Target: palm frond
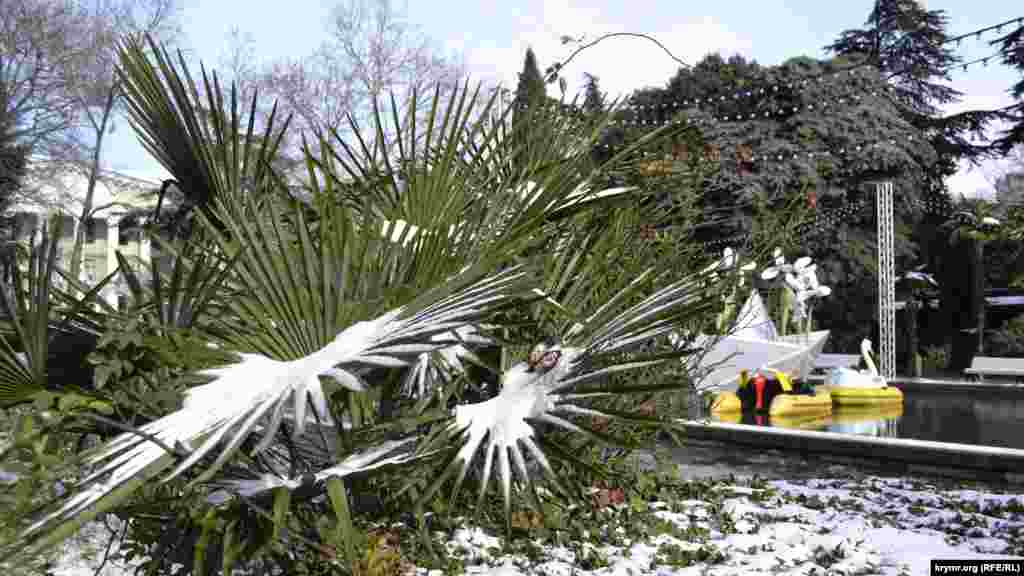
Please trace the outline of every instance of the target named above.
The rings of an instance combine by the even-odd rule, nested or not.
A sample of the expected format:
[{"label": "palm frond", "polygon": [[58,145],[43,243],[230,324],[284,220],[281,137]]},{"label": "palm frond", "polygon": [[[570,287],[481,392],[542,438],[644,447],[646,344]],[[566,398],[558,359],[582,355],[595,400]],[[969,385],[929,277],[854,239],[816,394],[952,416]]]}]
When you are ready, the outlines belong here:
[{"label": "palm frond", "polygon": [[297,360],[281,361],[259,354],[242,354],[240,362],[208,372],[217,378],[211,383],[192,389],[183,409],[142,427],[139,433],[126,433],[112,440],[86,461],[92,472],[82,479],[56,509],[45,514],[26,529],[23,537],[32,537],[45,529],[58,538],[68,531],[62,524],[77,526],[129,494],[143,482],[174,466],[162,479],[173,480],[220,446],[216,460],[191,483],[206,481],[228,461],[259,422],[270,416],[256,453],[270,445],[290,402],[296,423],[295,434],[301,434],[305,427],[307,402],[321,420],[330,418],[319,376],[330,377],[343,387],[359,388],[358,379],[353,372],[358,366],[408,366],[417,355],[439,347],[430,338],[479,319],[495,308],[522,296],[529,277],[521,270],[513,268],[467,284],[467,278],[453,278],[453,284],[465,286],[451,295],[424,302],[421,306],[398,308],[373,320],[353,324],[341,332],[324,348]]},{"label": "palm frond", "polygon": [[[84,295],[72,295],[55,286],[54,279],[67,276],[57,265],[57,242],[50,237],[60,238],[61,219],[56,218],[50,223],[53,231],[44,226],[39,243],[30,242],[27,252],[27,273],[23,272],[16,261],[12,267],[12,285],[0,290],[0,309],[9,328],[0,337],[0,408],[27,401],[35,394],[48,388],[48,368],[50,342],[56,332],[63,331],[95,333],[99,326],[90,320],[89,306],[99,301],[96,297],[109,280],[109,277],[92,289],[77,286]],[[74,382],[72,386],[86,386],[87,382]]]},{"label": "palm frond", "polygon": [[290,118],[278,126],[273,111],[267,119],[262,133],[257,132],[255,92],[245,119],[241,114],[236,90],[233,85],[227,101],[215,74],[202,73],[203,98],[198,85],[189,72],[182,55],[178,54],[177,65],[169,53],[151,38],[147,38],[148,45],[135,37],[127,37],[122,44],[117,72],[125,92],[130,121],[143,145],[177,182],[189,205],[205,211],[210,201],[241,189],[246,181],[260,184],[272,178],[271,169]]},{"label": "palm frond", "polygon": [[[614,438],[572,421],[573,415],[657,423],[656,419],[595,409],[580,403],[597,394],[630,393],[630,386],[601,383],[614,374],[664,364],[694,351],[680,348],[669,353],[620,356],[625,352],[651,340],[668,334],[691,315],[698,314],[711,298],[705,290],[707,279],[697,274],[670,284],[638,303],[613,315],[598,325],[583,329],[575,324],[563,337],[564,345],[538,345],[527,361],[518,363],[502,375],[502,388],[497,397],[481,402],[457,406],[439,437],[441,445],[453,443],[460,446],[421,498],[421,502],[432,497],[448,481],[454,479],[452,498],[457,495],[470,469],[483,454],[478,502],[483,500],[495,465],[507,518],[511,517],[512,487],[517,480],[532,493],[535,481],[527,468],[527,460],[536,461],[549,483],[561,494],[570,494],[561,484],[548,456],[538,442],[538,423],[608,442],[616,442]],[[434,450],[434,444],[425,443],[423,450]]]}]

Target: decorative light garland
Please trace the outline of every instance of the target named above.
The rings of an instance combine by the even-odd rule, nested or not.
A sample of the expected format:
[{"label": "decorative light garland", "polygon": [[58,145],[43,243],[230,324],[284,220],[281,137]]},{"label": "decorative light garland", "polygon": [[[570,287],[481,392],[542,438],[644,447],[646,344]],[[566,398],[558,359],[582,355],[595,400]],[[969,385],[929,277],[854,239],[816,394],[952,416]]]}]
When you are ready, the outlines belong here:
[{"label": "decorative light garland", "polygon": [[[834,150],[822,148],[818,149],[804,149],[799,152],[781,152],[754,154],[752,149],[742,144],[736,147],[743,146],[747,149],[741,161],[746,164],[761,162],[792,160],[803,158],[812,159],[823,157],[846,157],[853,154],[889,146],[896,146],[898,139],[892,139],[876,141],[868,144],[861,144],[838,148]],[[591,147],[600,150],[611,151],[627,147],[618,145],[604,144],[596,144]],[[655,152],[639,151],[640,158],[649,157],[663,158],[664,155]],[[710,155],[721,154],[721,150],[714,145],[710,145]],[[913,134],[906,136],[906,141],[913,142],[919,140]]]},{"label": "decorative light garland", "polygon": [[[655,117],[678,113],[688,108],[695,108],[735,101],[741,96],[737,93],[730,98],[724,95],[650,104],[624,104],[620,110],[634,117],[613,119],[610,124],[616,126],[656,127],[679,123],[676,119],[660,120]],[[786,116],[806,111],[827,110],[858,103],[868,97],[875,98],[886,93],[892,94],[898,90],[896,86],[887,85],[859,93],[849,94],[831,100],[819,101],[801,105],[776,106],[768,110],[741,112],[726,114],[711,115],[711,119],[717,122],[740,121],[749,121]],[[990,60],[998,57],[1002,53],[998,52],[991,55],[940,69],[940,71],[949,71],[959,69],[966,71],[969,67],[979,64],[987,66]],[[744,96],[761,95],[770,92],[776,93],[780,85],[787,88],[807,85],[814,81],[821,82],[822,78],[815,80],[804,80],[772,86],[767,92],[763,87],[757,91],[743,91]],[[707,124],[702,120],[693,120],[694,125]],[[756,104],[768,101],[765,97],[752,103]]]},{"label": "decorative light garland", "polygon": [[[783,89],[796,89],[816,83],[821,84],[833,76],[840,77],[844,74],[851,76],[858,74],[870,75],[876,73],[873,62],[864,62],[835,70],[830,70],[788,81],[764,84],[760,86],[742,88],[724,94],[706,95],[693,98],[653,104],[635,104],[630,102],[621,106],[620,111],[636,115],[644,113],[654,114],[684,110],[688,108],[714,105],[754,98],[759,102]],[[784,106],[768,111],[728,114],[713,116],[715,121],[740,121],[762,119],[810,110],[831,108],[829,102],[800,106]],[[1024,22],[1024,17],[1018,17],[947,39],[939,45],[955,42],[959,45],[962,40],[973,36],[978,37],[989,31],[1001,31],[1003,27]],[[647,118],[616,119],[611,124],[621,126],[643,126],[650,127],[669,125],[672,121],[655,120]],[[999,51],[985,57],[940,68],[938,71],[966,70],[970,67],[979,64],[987,66],[990,61],[1001,56],[1003,52]],[[864,95],[854,94],[836,100],[839,105],[844,105],[848,101],[861,101]],[[896,87],[887,85],[880,88],[884,92],[894,92]],[[889,74],[890,78],[912,69],[908,68]],[[868,94],[876,98],[880,93],[877,87]],[[884,65],[886,60],[880,60],[878,65]]]},{"label": "decorative light garland", "polygon": [[[801,242],[805,242],[809,239],[824,232],[833,230],[843,221],[847,220],[863,211],[869,204],[865,196],[856,200],[850,201],[841,206],[825,211],[816,213],[813,221],[804,223],[796,227],[796,234]],[[913,200],[912,204],[922,209],[927,213],[949,216],[963,220],[954,212],[955,207],[951,200],[947,198],[931,199]],[[755,237],[752,233],[747,232],[724,238],[699,243],[703,249],[714,249],[722,247],[734,247],[747,244]],[[651,238],[667,239],[671,226],[665,226],[654,231]]]}]

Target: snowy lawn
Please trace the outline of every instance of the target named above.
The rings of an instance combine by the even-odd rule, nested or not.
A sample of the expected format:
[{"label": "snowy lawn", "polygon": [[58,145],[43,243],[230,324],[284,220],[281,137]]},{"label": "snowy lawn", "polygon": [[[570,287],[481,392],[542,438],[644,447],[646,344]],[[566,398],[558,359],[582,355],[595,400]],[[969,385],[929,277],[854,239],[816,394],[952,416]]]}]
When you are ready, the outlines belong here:
[{"label": "snowy lawn", "polygon": [[[459,528],[450,534],[435,534],[456,561],[445,568],[464,568],[466,573],[499,575],[542,574],[547,576],[656,574],[660,575],[859,574],[928,574],[930,559],[1021,558],[1024,553],[1024,495],[941,488],[934,484],[868,476],[853,480],[840,478],[791,481],[780,480],[744,486],[719,482],[709,487],[710,494],[702,498],[626,503],[606,507],[600,514],[605,522],[592,523],[593,532],[573,541],[557,542],[555,537],[523,539],[505,547],[501,539],[477,529]],[[446,571],[419,568],[418,573],[438,576]]]},{"label": "snowy lawn", "polygon": [[[867,475],[848,467],[830,466],[821,470],[830,478],[778,480],[679,480],[655,488],[647,487],[650,498],[633,497],[615,490],[595,490],[595,506],[563,511],[556,517],[543,520],[538,516],[520,512],[514,519],[516,537],[508,543],[497,529],[483,530],[463,520],[432,519],[432,535],[441,558],[428,560],[413,526],[390,523],[377,529],[393,547],[393,566],[384,573],[426,576],[457,573],[511,576],[530,574],[549,576],[590,575],[670,575],[851,574],[928,575],[930,559],[1024,558],[1024,494],[941,481],[915,481]],[[97,541],[88,559],[69,546],[55,573],[61,576],[92,575],[103,548]],[[112,576],[129,573],[109,564],[101,574]]]}]

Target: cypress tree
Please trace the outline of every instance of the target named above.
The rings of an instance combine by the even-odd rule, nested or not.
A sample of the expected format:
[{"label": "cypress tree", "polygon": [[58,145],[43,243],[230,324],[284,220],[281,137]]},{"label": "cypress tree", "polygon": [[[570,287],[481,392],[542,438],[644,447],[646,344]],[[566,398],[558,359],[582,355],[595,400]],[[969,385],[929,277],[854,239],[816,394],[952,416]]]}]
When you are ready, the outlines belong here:
[{"label": "cypress tree", "polygon": [[584,73],[585,78],[584,97],[582,106],[585,113],[589,115],[599,115],[605,110],[605,94],[600,90],[598,77],[589,73]]},{"label": "cypress tree", "polygon": [[531,48],[528,48],[526,52],[523,69],[519,76],[516,92],[516,102],[518,106],[532,107],[543,103],[546,96],[546,87],[538,65],[535,54]]},{"label": "cypress tree", "polygon": [[530,127],[531,117],[536,118],[539,111],[544,105],[546,100],[546,87],[532,48],[528,48],[525,57],[523,71],[520,73],[514,101],[515,108],[513,116],[513,133],[512,144],[517,150],[513,154],[513,166],[515,170],[520,171],[527,170],[529,165],[531,132]]}]

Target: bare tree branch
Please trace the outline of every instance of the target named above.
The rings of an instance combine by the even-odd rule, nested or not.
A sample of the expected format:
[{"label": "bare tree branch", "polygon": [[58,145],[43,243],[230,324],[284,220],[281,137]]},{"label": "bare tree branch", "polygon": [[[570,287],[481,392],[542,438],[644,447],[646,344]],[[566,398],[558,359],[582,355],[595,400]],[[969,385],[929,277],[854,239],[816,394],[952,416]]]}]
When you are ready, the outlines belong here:
[{"label": "bare tree branch", "polygon": [[435,87],[441,85],[443,94],[451,91],[465,75],[464,67],[459,59],[446,57],[430,38],[408,21],[406,11],[398,8],[389,0],[344,0],[332,9],[327,30],[328,38],[311,54],[302,58],[284,59],[271,62],[256,73],[237,67],[233,70],[235,82],[258,89],[265,107],[277,100],[280,113],[293,114],[293,129],[285,144],[285,153],[295,157],[300,151],[302,134],[336,132],[343,137],[351,136],[349,116],[362,126],[370,127],[374,101],[379,102],[386,111],[390,106],[388,99],[394,93],[403,117],[408,114],[413,91],[419,96],[417,113],[424,113],[429,108]]}]

